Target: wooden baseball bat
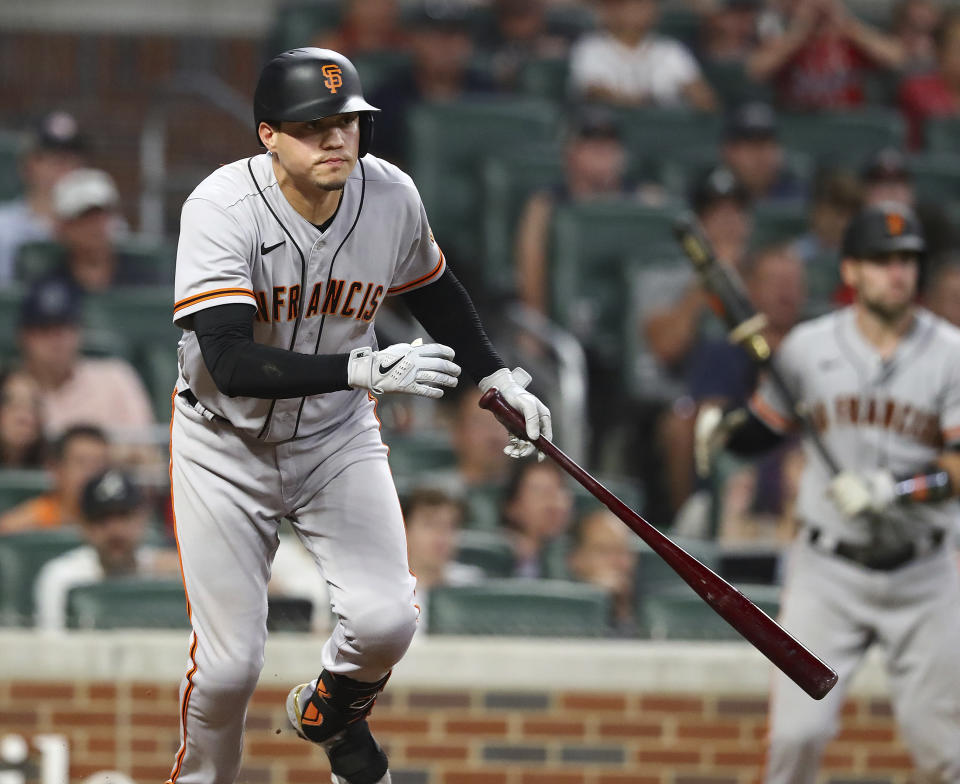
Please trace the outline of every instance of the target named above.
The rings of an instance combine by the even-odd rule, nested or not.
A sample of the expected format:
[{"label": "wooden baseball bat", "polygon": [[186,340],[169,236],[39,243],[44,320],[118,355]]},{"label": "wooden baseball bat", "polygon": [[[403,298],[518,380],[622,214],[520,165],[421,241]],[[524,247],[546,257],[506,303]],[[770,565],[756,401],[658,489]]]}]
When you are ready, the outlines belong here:
[{"label": "wooden baseball bat", "polygon": [[[837,674],[768,616],[739,591],[664,535],[617,497],[549,440],[541,436],[533,443],[616,515],[665,561],[707,604],[808,694],[815,699],[822,699],[837,682]],[[489,410],[514,435],[526,439],[524,418],[504,400],[498,390],[490,389],[481,398],[478,405]]]}]

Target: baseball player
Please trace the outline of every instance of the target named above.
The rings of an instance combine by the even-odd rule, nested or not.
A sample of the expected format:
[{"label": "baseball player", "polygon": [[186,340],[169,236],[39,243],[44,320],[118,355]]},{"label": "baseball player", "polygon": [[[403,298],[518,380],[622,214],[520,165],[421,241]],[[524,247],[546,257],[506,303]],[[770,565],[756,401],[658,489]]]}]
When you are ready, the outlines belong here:
[{"label": "baseball player", "polygon": [[[487,339],[469,297],[445,263],[412,180],[397,168],[368,154],[376,109],[364,100],[356,69],[344,56],[329,50],[309,48],[284,52],[265,64],[254,94],[254,120],[265,153],[221,167],[200,184],[183,205],[176,272],[174,322],[183,328],[171,431],[171,481],[177,536],[192,628],[187,672],[181,686],[181,741],[168,784],[233,784],[239,772],[246,706],[259,677],[266,635],[267,589],[281,518],[288,518],[324,576],[338,622],[312,665],[319,677],[291,689],[285,707],[296,733],[326,749],[336,784],[390,782],[386,756],[371,735],[365,718],[414,633],[418,613],[406,553],[403,522],[376,416],[374,394],[405,393],[437,398],[457,383],[461,364],[485,391],[494,386],[525,416],[528,438],[552,434],[549,410],[524,388],[528,375],[507,369]],[[402,343],[378,349],[373,331],[376,314],[387,296],[400,296],[436,343]],[[515,438],[506,449],[514,457],[532,454],[533,444]]]},{"label": "baseball player", "polygon": [[[804,439],[805,463],[797,504],[800,533],[791,552],[780,622],[838,672],[838,685],[820,702],[812,700],[780,672],[774,674],[766,781],[770,784],[813,784],[824,747],[837,730],[837,717],[853,675],[870,645],[877,642],[885,652],[896,718],[924,781],[960,783],[960,682],[955,673],[960,646],[960,586],[951,544],[960,484],[960,331],[914,304],[919,264],[925,245],[918,220],[908,206],[889,202],[865,208],[850,221],[843,243],[842,278],[856,295],[852,305],[795,327],[783,340],[774,361],[823,444],[843,470],[834,476],[809,435]],[[697,419],[697,445],[703,454],[714,452],[723,444],[740,455],[759,454],[799,424],[797,414],[769,378],[762,382],[746,410],[725,413],[706,407]]]}]

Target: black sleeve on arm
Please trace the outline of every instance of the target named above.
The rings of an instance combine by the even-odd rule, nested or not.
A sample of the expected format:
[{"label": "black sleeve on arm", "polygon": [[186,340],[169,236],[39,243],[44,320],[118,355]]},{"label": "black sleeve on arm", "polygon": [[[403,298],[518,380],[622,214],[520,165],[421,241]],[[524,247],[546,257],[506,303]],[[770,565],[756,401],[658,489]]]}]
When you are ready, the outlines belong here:
[{"label": "black sleeve on arm", "polygon": [[504,367],[504,363],[489,341],[470,296],[448,266],[442,275],[434,282],[399,296],[418,321],[437,342],[450,346],[456,353],[456,360],[476,382]]},{"label": "black sleeve on arm", "polygon": [[740,457],[749,457],[761,454],[777,446],[785,439],[784,435],[773,430],[751,411],[747,408],[748,416],[745,422],[732,432],[726,446],[727,450]]},{"label": "black sleeve on arm", "polygon": [[192,323],[204,361],[218,389],[227,396],[242,396],[269,399],[293,398],[347,389],[347,354],[309,355],[256,343],[253,334],[254,307],[244,304],[223,304],[199,311],[192,316]]}]

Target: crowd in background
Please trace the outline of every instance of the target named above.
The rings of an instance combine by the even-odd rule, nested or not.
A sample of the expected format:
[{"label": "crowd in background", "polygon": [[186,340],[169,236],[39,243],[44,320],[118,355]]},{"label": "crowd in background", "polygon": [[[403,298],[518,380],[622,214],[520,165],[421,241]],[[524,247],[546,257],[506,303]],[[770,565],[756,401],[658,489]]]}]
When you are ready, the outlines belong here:
[{"label": "crowd in background", "polygon": [[[661,168],[638,165],[644,152],[631,147],[621,121],[624,107],[682,108],[722,118],[714,149],[696,151],[701,166],[685,168],[679,199],[696,214],[720,261],[737,268],[756,307],[768,317],[765,336],[773,348],[798,321],[850,302],[838,275],[840,239],[848,220],[861,205],[896,199],[916,207],[930,247],[923,278],[923,303],[938,315],[960,325],[960,236],[952,203],[927,200],[916,186],[912,162],[926,147],[928,121],[960,115],[960,12],[933,0],[899,0],[887,18],[863,18],[838,0],[698,0],[668,6],[690,22],[684,41],[658,28],[667,4],[656,0],[604,0],[565,4],[536,0],[495,0],[478,26],[474,7],[445,1],[408,5],[391,0],[351,0],[335,28],[302,33],[306,41],[356,57],[383,51],[405,55],[366,95],[379,109],[372,153],[409,167],[410,113],[419,104],[513,95],[533,61],[564,62],[564,126],[557,129],[562,180],[525,194],[513,235],[512,284],[506,292],[487,289],[478,259],[451,244],[450,264],[471,287],[484,315],[512,301],[551,317],[552,220],[564,205],[615,200],[652,207],[674,204],[678,189]],[[80,546],[44,566],[36,586],[35,623],[48,629],[66,625],[66,594],[73,585],[113,576],[177,577],[173,523],[165,493],[166,456],[150,381],[129,359],[101,349],[84,324],[84,302],[134,287],[170,287],[170,267],[147,264],[129,248],[136,235],[110,173],[89,166],[93,129],[80,128],[72,114],[52,108],[31,122],[18,164],[23,195],[0,206],[0,289],[19,292],[0,376],[0,475],[46,472],[47,491],[0,510],[0,535],[73,528]],[[746,401],[757,382],[758,370],[725,336],[693,271],[678,255],[639,266],[628,311],[637,332],[632,355],[611,359],[587,346],[590,441],[587,463],[633,491],[648,518],[683,535],[781,548],[793,533],[791,510],[802,457],[790,443],[751,467],[729,464],[721,477],[697,477],[693,457],[693,420],[700,403]],[[421,597],[440,586],[470,585],[495,577],[552,578],[594,583],[612,596],[611,632],[639,633],[637,547],[623,525],[577,491],[551,462],[510,465],[503,428],[477,405],[477,391],[464,388],[435,408],[393,401],[384,405],[385,440],[411,438],[423,427],[438,435],[449,460],[400,478],[411,561]],[[796,113],[865,111],[877,105],[901,112],[907,131],[904,146],[850,150],[801,166],[782,138],[783,118]],[[282,538],[273,591],[313,602],[312,629],[327,628],[322,578],[312,586],[288,577],[310,571],[295,543]],[[806,225],[797,235],[759,246],[754,239],[758,210],[789,207],[805,215]],[[499,564],[470,558],[463,534],[481,531],[502,545]],[[726,66],[737,66],[742,80],[735,91],[709,78]],[[625,365],[641,368],[639,390],[626,393],[620,381]],[[445,227],[432,227],[444,249]],[[563,4],[580,14],[556,14]]]}]

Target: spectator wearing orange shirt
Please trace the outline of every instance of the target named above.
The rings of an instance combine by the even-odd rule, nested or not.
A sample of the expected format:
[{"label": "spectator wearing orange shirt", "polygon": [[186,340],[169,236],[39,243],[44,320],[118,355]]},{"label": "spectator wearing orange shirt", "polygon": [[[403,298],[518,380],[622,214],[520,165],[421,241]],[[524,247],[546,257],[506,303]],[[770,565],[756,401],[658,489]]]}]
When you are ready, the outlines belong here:
[{"label": "spectator wearing orange shirt", "polygon": [[23,502],[0,516],[0,535],[28,530],[58,528],[79,523],[81,495],[84,485],[92,476],[106,468],[108,463],[109,444],[102,430],[93,426],[81,425],[70,428],[53,444],[47,468],[52,480],[52,488],[49,492]]}]

